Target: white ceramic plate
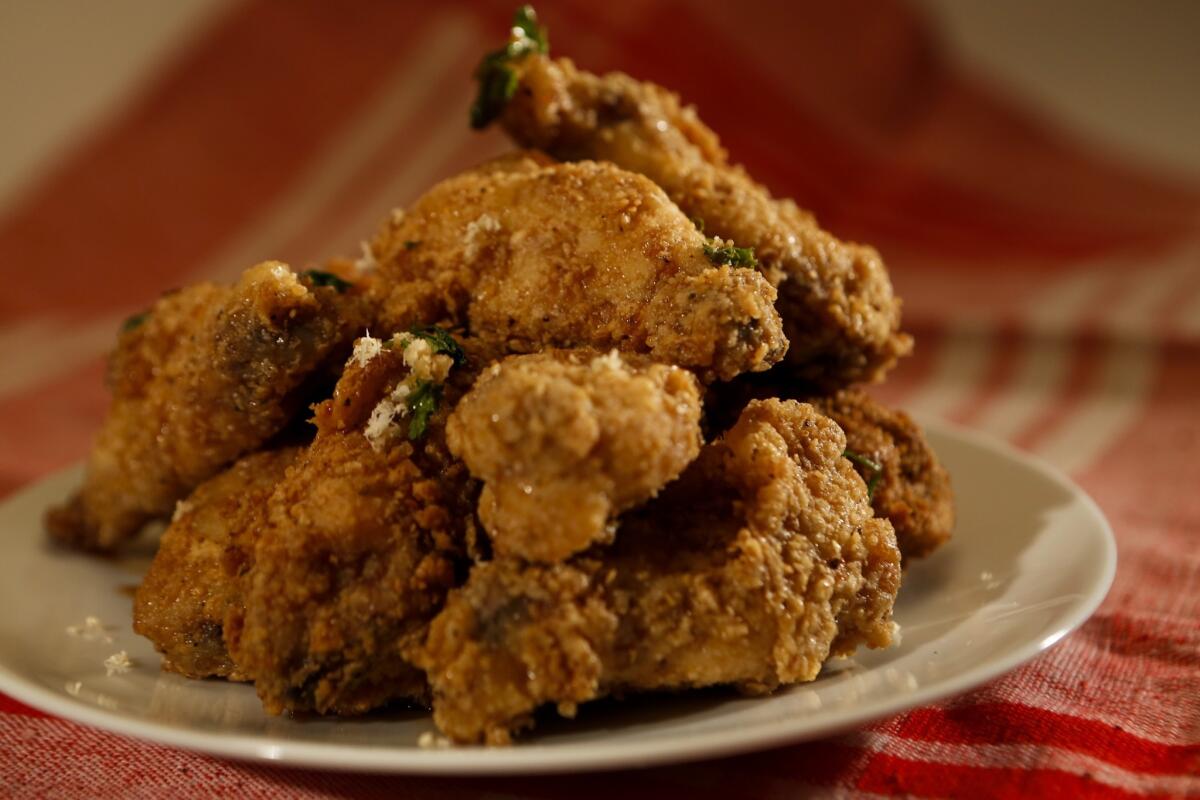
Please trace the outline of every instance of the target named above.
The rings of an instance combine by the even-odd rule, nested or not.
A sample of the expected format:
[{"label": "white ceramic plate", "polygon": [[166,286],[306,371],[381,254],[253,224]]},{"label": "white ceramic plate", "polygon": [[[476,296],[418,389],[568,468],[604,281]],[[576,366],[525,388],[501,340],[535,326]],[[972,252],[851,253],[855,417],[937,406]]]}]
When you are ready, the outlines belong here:
[{"label": "white ceramic plate", "polygon": [[[965,432],[932,425],[929,438],[953,476],[958,498],[958,530],[950,545],[908,571],[894,614],[902,629],[901,645],[831,664],[817,681],[759,699],[718,691],[678,696],[654,696],[583,706],[576,721],[546,719],[534,736],[511,748],[421,749],[419,735],[434,728],[426,712],[411,711],[351,720],[298,721],[265,716],[251,687],[215,681],[192,681],[158,671],[159,659],[148,642],[132,633],[130,592],[149,562],[149,553],[107,561],[58,551],[45,544],[40,521],[44,507],[63,498],[80,478],[75,468],[16,495],[0,507],[0,689],[23,702],[61,716],[128,735],[227,756],[334,769],[418,773],[529,773],[630,767],[724,755],[834,734],[971,688],[1030,659],[1082,623],[1104,598],[1116,568],[1115,544],[1106,521],[1092,500],[1061,475],[1005,446]],[[81,625],[91,615],[106,623],[112,642],[67,634],[68,626]],[[105,658],[124,649],[135,664],[127,673],[106,676]]]}]

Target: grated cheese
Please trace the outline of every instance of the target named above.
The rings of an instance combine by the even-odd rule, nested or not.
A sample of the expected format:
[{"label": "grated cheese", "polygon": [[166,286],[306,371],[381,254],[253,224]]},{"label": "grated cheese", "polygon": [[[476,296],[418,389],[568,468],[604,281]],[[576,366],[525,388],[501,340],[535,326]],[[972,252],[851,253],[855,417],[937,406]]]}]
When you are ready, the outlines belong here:
[{"label": "grated cheese", "polygon": [[382,351],[382,341],[378,339],[372,338],[369,334],[356,340],[354,344],[352,355],[347,365],[351,364],[355,364],[360,367],[364,367]]},{"label": "grated cheese", "polygon": [[[396,404],[389,396],[381,399],[373,409],[364,430],[364,434],[374,451],[379,452],[387,435],[389,434],[398,411]],[[406,410],[402,407],[398,410],[402,413]]]},{"label": "grated cheese", "polygon": [[411,369],[414,379],[441,383],[445,382],[453,365],[453,358],[444,354],[435,353],[431,344],[426,339],[405,334],[394,337],[395,346],[401,349],[404,362]]},{"label": "grated cheese", "polygon": [[468,261],[473,260],[478,256],[482,243],[481,239],[485,238],[487,233],[499,232],[502,226],[496,218],[489,214],[484,214],[467,225],[465,232],[465,255]]},{"label": "grated cheese", "polygon": [[[394,348],[399,350],[405,364],[409,369],[409,374],[397,383],[388,395],[379,400],[370,415],[363,431],[373,450],[379,452],[388,438],[394,434],[397,419],[409,414],[407,399],[421,382],[445,383],[454,362],[451,356],[434,352],[432,345],[426,339],[408,334],[396,334],[391,340]],[[382,345],[372,345],[372,355],[377,354]],[[356,342],[354,360],[358,353],[359,346]]]},{"label": "grated cheese", "polygon": [[103,662],[106,672],[106,676],[111,677],[116,674],[123,674],[129,671],[133,665],[126,652],[123,650],[110,656]]},{"label": "grated cheese", "polygon": [[399,343],[402,348],[402,356],[405,364],[411,369],[416,371],[419,365],[427,370],[429,360],[433,354],[431,345],[425,339],[417,337],[402,337]]},{"label": "grated cheese", "polygon": [[381,399],[374,408],[364,429],[364,434],[374,451],[379,452],[385,441],[394,432],[396,418],[407,415],[409,410],[405,400],[412,391],[410,384],[412,374],[395,386],[388,396]]}]

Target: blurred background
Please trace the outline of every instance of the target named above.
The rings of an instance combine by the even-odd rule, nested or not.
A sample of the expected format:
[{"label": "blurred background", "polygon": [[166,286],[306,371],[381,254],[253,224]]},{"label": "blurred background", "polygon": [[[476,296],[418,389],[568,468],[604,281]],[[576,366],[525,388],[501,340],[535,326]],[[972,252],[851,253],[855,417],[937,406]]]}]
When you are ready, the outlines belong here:
[{"label": "blurred background", "polygon": [[[884,0],[835,3],[637,1],[603,4],[576,0],[537,3],[555,52],[594,70],[620,69],[680,91],[758,179],[814,211],[833,232],[879,246],[891,268],[919,348],[880,391],[892,402],[991,431],[1070,469],[1085,467],[1133,423],[1153,387],[1157,341],[1194,343],[1200,335],[1200,47],[1200,3],[1177,0],[1136,3],[1113,0]],[[8,0],[0,8],[0,215],[0,419],[0,493],[80,456],[103,411],[102,358],[120,322],[165,289],[202,279],[228,279],[259,259],[282,258],[299,267],[353,252],[390,208],[407,203],[435,181],[507,147],[499,133],[472,133],[466,123],[475,61],[504,38],[513,2],[440,3],[201,0],[108,0],[103,3]]]}]

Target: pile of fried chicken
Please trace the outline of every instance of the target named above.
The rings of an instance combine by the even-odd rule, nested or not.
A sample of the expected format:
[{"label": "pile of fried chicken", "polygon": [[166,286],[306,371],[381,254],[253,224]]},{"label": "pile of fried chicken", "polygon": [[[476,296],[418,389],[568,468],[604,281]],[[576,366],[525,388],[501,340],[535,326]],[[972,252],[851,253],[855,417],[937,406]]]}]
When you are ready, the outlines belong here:
[{"label": "pile of fried chicken", "polygon": [[322,271],[297,272],[277,261],[252,266],[233,286],[202,284],[167,294],[123,327],[108,369],[113,402],[91,452],[82,490],[47,516],[48,530],[62,544],[99,552],[120,548],[154,520],[170,520],[134,603],[134,627],[161,651],[163,668],[190,677],[252,681],[267,711],[355,715],[398,701],[431,705],[438,729],[455,742],[506,744],[546,706],[571,717],[581,703],[607,696],[724,684],[755,694],[815,678],[827,659],[893,641],[892,610],[906,561],[927,555],[950,537],[954,510],[948,477],[913,421],[863,393],[911,349],[885,267],[874,249],[837,240],[790,200],[776,198],[728,159],[715,134],[673,93],[622,74],[592,75],[549,55],[544,31],[529,8],[518,10],[507,45],[482,59],[472,126],[499,123],[521,149],[439,183],[405,211],[393,211],[360,260],[335,259]]}]

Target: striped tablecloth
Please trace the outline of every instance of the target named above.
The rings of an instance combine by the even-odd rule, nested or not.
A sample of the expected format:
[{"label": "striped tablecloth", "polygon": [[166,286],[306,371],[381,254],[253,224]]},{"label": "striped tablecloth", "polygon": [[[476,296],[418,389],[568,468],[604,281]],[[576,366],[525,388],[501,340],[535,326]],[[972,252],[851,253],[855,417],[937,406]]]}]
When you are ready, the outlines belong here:
[{"label": "striped tablecloth", "polygon": [[[1082,629],[1025,667],[967,695],[831,740],[701,764],[604,775],[514,779],[411,779],[329,774],[232,763],[114,736],[40,714],[0,695],[0,794],[7,796],[458,797],[794,796],[807,791],[833,796],[1200,796],[1200,186],[1147,175],[1074,142],[951,63],[921,17],[902,4],[753,3],[692,5],[656,0],[605,5],[579,1],[544,4],[554,49],[593,69],[623,69],[682,91],[755,175],[814,210],[834,232],[879,245],[891,267],[918,350],[880,391],[886,400],[1004,438],[1067,471],[1098,500],[1116,530],[1121,563],[1108,601]],[[299,266],[354,249],[389,208],[409,201],[434,181],[506,147],[498,134],[472,134],[465,125],[473,63],[501,34],[512,3],[293,2],[224,3],[156,64],[152,75],[20,189],[0,195],[0,493],[6,493],[82,456],[105,408],[102,359],[120,320],[164,289],[204,278],[228,278],[260,258],[283,258]]]}]

